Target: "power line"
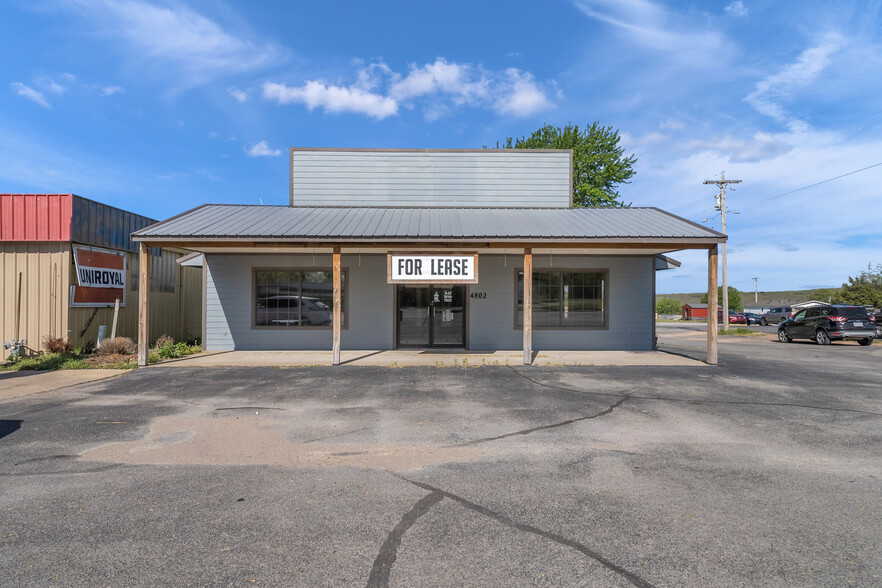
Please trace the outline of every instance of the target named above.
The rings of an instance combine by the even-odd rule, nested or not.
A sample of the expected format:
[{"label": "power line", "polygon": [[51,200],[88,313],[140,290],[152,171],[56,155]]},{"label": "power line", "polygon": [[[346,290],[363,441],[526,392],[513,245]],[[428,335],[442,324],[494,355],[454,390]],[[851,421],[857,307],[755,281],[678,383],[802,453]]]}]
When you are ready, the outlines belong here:
[{"label": "power line", "polygon": [[813,187],[851,175],[876,167],[882,166],[882,162],[881,162],[856,170],[831,178],[787,192],[774,196],[760,200],[761,201],[766,201],[779,198]]}]

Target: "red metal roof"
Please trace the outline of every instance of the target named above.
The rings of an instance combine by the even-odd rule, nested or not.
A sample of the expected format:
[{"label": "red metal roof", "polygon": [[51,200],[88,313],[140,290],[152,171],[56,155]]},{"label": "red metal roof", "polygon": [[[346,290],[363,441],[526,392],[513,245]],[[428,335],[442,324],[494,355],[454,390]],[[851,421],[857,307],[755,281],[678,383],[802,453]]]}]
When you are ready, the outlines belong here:
[{"label": "red metal roof", "polygon": [[73,210],[73,194],[0,194],[0,241],[70,241]]}]

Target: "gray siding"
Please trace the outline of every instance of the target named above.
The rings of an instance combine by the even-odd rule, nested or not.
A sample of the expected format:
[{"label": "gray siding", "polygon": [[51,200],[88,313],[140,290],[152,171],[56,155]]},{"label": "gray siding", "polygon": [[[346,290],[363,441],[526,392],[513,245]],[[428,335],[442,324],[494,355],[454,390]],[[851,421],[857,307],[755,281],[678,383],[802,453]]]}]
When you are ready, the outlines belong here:
[{"label": "gray siding", "polygon": [[533,151],[521,152],[503,150],[465,151],[323,151],[293,150],[292,155],[292,206],[387,206],[450,207],[546,207],[565,208],[570,206],[570,153]]},{"label": "gray siding", "polygon": [[[331,330],[252,330],[252,267],[331,268],[331,255],[207,254],[205,260],[206,281],[206,346],[208,350],[331,349]],[[654,320],[653,256],[556,256],[535,255],[535,269],[604,269],[608,271],[609,307],[609,328],[601,330],[552,330],[534,329],[533,346],[535,350],[651,350]],[[342,349],[391,349],[394,345],[394,286],[386,284],[386,255],[342,255],[342,264],[348,271],[348,328],[342,332]],[[523,257],[482,254],[479,259],[480,283],[469,286],[469,291],[487,291],[487,299],[468,299],[468,344],[474,350],[521,349],[523,332],[515,326],[515,272],[523,266]]]},{"label": "gray siding", "polygon": [[[332,334],[330,329],[252,329],[253,284],[252,269],[272,267],[309,269],[314,268],[332,268],[332,258],[330,254],[302,255],[206,254],[204,268],[206,272],[206,349],[211,351],[224,350],[331,350]],[[390,349],[393,345],[393,331],[394,299],[392,286],[386,283],[386,255],[347,255],[341,257],[342,266],[348,273],[348,326],[342,333],[342,349]]]},{"label": "gray siding", "polygon": [[[577,269],[604,269],[608,271],[609,307],[609,328],[601,330],[533,329],[533,350],[651,350],[654,320],[653,291],[654,256],[625,257],[621,256],[561,256],[533,255],[534,270],[570,268]],[[523,256],[482,255],[479,259],[480,284],[470,286],[473,291],[487,291],[487,299],[469,299],[469,345],[472,350],[494,349],[503,350],[522,349],[523,335],[521,328],[515,328],[515,275],[523,266]]]}]

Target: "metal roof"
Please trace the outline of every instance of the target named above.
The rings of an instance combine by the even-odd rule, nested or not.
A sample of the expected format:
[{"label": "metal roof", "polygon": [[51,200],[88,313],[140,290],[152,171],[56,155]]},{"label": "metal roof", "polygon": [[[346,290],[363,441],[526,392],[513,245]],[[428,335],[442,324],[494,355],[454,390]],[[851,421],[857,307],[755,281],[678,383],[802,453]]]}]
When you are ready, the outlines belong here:
[{"label": "metal roof", "polygon": [[253,205],[205,205],[132,233],[135,240],[148,242],[182,240],[214,241],[224,240],[333,241],[344,242],[438,240],[461,241],[561,241],[630,240],[725,241],[725,235],[656,208],[435,208],[393,207],[312,207]]}]

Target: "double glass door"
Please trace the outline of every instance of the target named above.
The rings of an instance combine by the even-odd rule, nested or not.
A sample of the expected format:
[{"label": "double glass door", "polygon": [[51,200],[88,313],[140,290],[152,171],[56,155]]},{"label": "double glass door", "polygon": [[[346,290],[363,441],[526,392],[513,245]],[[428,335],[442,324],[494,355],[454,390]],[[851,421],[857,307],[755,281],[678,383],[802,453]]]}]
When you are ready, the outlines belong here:
[{"label": "double glass door", "polygon": [[418,286],[398,285],[398,339],[399,347],[463,347],[465,331],[465,287],[460,285],[442,285]]}]

